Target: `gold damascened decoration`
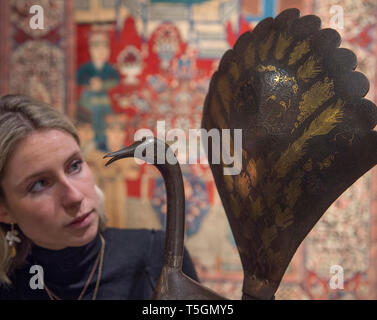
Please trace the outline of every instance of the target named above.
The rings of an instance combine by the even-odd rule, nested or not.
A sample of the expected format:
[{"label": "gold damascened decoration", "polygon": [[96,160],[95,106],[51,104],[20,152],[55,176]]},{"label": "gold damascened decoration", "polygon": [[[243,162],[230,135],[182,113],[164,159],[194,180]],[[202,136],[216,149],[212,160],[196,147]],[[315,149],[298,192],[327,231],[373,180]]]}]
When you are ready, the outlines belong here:
[{"label": "gold damascened decoration", "polygon": [[15,257],[17,253],[16,248],[13,246],[9,248],[9,254],[10,258],[15,258]]},{"label": "gold damascened decoration", "polygon": [[[373,130],[377,123],[377,108],[372,102],[363,98],[369,90],[369,81],[363,74],[354,71],[357,64],[356,56],[348,49],[339,48],[341,40],[338,33],[331,29],[320,29],[321,21],[314,15],[301,17],[298,9],[288,9],[274,19],[268,18],[259,23],[253,31],[244,33],[238,40],[233,49],[226,52],[222,59],[218,70],[213,76],[205,103],[202,124],[203,129],[242,129],[242,149],[233,149],[242,159],[242,171],[236,175],[224,175],[224,159],[218,164],[210,164],[240,255],[244,271],[243,298],[271,299],[276,291],[287,267],[299,245],[330,205],[354,182],[377,163],[377,132]],[[209,160],[213,151],[209,147]],[[236,139],[230,139],[232,145]]]}]

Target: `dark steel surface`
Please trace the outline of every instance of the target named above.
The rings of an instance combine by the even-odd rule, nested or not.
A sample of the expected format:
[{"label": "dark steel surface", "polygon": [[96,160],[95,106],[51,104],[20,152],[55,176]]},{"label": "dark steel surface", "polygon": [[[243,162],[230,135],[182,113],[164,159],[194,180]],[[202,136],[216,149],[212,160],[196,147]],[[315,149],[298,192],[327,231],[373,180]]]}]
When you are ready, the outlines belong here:
[{"label": "dark steel surface", "polygon": [[[238,176],[223,176],[223,165],[210,164],[239,252],[244,270],[243,298],[270,299],[276,291],[287,267],[299,245],[330,205],[354,182],[377,163],[377,132],[371,130],[377,125],[377,107],[370,101],[363,99],[369,88],[369,82],[363,74],[354,71],[357,64],[356,56],[349,50],[338,48],[341,39],[338,33],[331,29],[320,30],[321,19],[313,15],[300,18],[298,9],[288,9],[274,19],[268,18],[260,22],[252,32],[247,32],[240,37],[234,47],[223,56],[218,70],[212,78],[203,113],[202,127],[208,129],[243,128],[242,159],[242,170]],[[212,152],[209,148],[209,159]]]},{"label": "dark steel surface", "polygon": [[[106,165],[123,158],[132,157],[137,157],[142,154],[141,150],[155,150],[149,153],[150,157],[146,158],[139,157],[140,159],[145,160],[149,163],[154,165],[161,173],[165,182],[167,197],[167,208],[166,231],[164,262],[162,272],[155,289],[153,299],[197,300],[210,299],[218,300],[224,298],[185,275],[182,271],[183,256],[184,248],[185,202],[184,189],[182,175],[180,167],[178,163],[174,164],[168,164],[165,157],[172,159],[176,159],[174,154],[167,144],[155,138],[151,137],[142,142],[139,141],[130,146],[118,151],[106,155],[105,157],[112,157]],[[140,152],[136,152],[138,147]]]}]

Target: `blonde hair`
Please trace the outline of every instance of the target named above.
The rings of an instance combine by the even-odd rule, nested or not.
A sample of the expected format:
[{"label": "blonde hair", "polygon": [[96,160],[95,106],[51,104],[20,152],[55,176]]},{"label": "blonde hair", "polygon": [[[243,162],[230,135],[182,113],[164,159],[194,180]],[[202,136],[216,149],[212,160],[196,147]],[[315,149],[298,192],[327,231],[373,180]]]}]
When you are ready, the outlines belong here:
[{"label": "blonde hair", "polygon": [[[39,130],[55,129],[64,131],[71,135],[80,146],[80,140],[75,128],[71,122],[66,116],[50,106],[23,95],[7,95],[0,98],[0,182],[4,176],[7,162],[17,144],[32,132]],[[11,283],[9,277],[13,271],[23,265],[30,252],[32,242],[22,232],[19,228],[17,228],[21,242],[17,247],[17,254],[15,258],[11,259],[9,255],[9,248],[8,243],[5,239],[5,236],[10,227],[4,223],[0,223],[0,285]],[[106,217],[104,211],[104,196],[101,190],[96,186],[95,188],[99,201],[99,229],[102,233],[106,228]],[[0,184],[0,202],[6,202],[5,195]]]}]

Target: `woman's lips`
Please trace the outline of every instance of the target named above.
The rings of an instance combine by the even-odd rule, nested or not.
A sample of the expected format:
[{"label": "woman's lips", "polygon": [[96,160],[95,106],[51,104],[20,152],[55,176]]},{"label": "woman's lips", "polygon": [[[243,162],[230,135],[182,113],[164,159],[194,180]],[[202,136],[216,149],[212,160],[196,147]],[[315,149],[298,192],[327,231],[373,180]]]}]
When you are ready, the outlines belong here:
[{"label": "woman's lips", "polygon": [[91,214],[92,214],[94,210],[93,210],[88,213],[76,219],[67,226],[69,227],[78,228],[82,228],[87,226],[90,222],[91,218]]}]

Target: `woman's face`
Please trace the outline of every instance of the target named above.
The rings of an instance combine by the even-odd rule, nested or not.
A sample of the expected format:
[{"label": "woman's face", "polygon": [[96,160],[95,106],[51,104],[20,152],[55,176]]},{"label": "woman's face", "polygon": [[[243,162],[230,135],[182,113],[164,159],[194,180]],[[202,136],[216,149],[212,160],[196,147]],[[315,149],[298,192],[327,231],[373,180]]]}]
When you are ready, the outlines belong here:
[{"label": "woman's face", "polygon": [[98,199],[94,188],[95,182],[92,174],[87,164],[83,159],[79,146],[71,135],[60,130],[51,129],[47,130],[34,132],[19,142],[8,160],[4,177],[0,184],[5,194],[6,203],[0,204],[0,221],[7,223],[16,223],[27,237],[31,239],[34,243],[45,248],[57,250],[72,246],[81,246],[90,242],[95,236],[98,230],[99,218],[97,210],[98,206]]}]

